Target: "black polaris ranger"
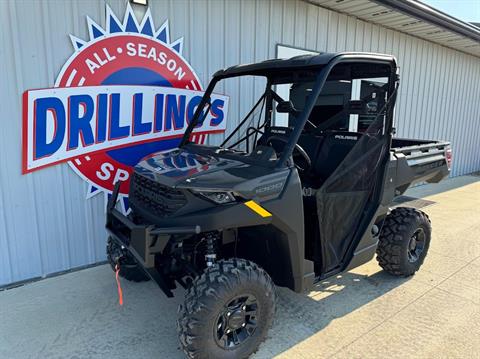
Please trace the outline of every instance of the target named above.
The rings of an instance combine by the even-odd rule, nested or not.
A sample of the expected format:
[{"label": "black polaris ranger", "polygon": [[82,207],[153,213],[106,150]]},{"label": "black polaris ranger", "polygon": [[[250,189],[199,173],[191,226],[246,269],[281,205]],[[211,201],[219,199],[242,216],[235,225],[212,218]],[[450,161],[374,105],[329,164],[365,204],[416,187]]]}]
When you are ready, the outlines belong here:
[{"label": "black polaris ranger", "polygon": [[[418,270],[426,256],[431,236],[431,225],[426,213],[410,208],[388,209],[393,200],[415,182],[438,182],[449,174],[451,154],[448,142],[394,139],[393,113],[399,82],[395,58],[387,55],[360,53],[325,54],[304,56],[231,67],[215,74],[177,149],[149,156],[135,167],[129,197],[132,212],[126,217],[114,208],[118,193],[118,184],[108,205],[106,226],[111,235],[106,252],[112,267],[119,264],[121,276],[138,282],[152,277],[169,298],[177,283],[186,288],[185,302],[179,310],[178,329],[182,349],[190,358],[244,358],[254,352],[266,335],[275,311],[275,284],[302,293],[318,281],[367,262],[376,254],[381,268],[394,275],[411,276]],[[247,114],[219,146],[204,146],[189,141],[197,125],[207,119],[213,89],[223,93],[232,88],[242,93],[242,99],[230,98],[230,111],[235,118],[243,108]]]}]

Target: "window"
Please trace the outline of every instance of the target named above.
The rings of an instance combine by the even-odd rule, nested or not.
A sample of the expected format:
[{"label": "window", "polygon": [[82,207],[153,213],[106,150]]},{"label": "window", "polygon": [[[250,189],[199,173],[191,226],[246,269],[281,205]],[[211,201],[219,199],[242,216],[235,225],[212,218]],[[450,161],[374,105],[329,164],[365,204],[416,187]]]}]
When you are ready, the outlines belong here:
[{"label": "window", "polygon": [[388,78],[384,77],[374,78],[356,79],[352,81],[352,95],[351,100],[362,100],[365,104],[365,114],[350,114],[349,121],[349,131],[354,132],[364,132],[374,120],[382,109],[383,109],[387,100],[387,95],[388,87],[387,89]]},{"label": "window", "polygon": [[[379,115],[384,117],[388,88],[388,77],[380,75],[389,71],[388,66],[378,66],[374,68],[368,64],[341,64],[333,69],[322,90],[309,117],[310,124],[327,131],[365,132],[369,126]],[[284,98],[290,100],[297,111],[303,110],[312,91],[314,82],[303,82],[294,84],[280,85]],[[294,125],[292,115],[280,114],[274,114],[275,124],[285,126],[285,116],[288,116],[288,122],[290,126]]]}]

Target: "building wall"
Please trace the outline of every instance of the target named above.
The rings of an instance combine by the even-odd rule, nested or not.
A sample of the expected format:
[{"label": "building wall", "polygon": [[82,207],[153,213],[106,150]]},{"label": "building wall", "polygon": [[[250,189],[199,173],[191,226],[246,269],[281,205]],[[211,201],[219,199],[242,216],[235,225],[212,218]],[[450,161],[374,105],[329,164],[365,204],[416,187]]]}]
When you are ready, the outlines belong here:
[{"label": "building wall", "polygon": [[[169,19],[173,39],[185,36],[184,55],[205,85],[212,73],[222,67],[276,57],[276,43],[319,51],[343,51],[348,50],[393,53],[400,64],[401,85],[396,114],[397,136],[417,138],[445,139],[452,142],[454,153],[453,177],[480,169],[480,130],[479,107],[480,59],[469,55],[368,23],[297,0],[218,1],[214,0],[149,0],[156,26]],[[27,175],[21,176],[21,95],[25,89],[51,87],[60,69],[73,50],[67,35],[72,34],[87,39],[86,15],[104,26],[105,12],[104,1],[96,0],[14,1],[0,1],[0,110],[0,165],[0,285],[41,276],[105,259],[104,201],[101,195],[85,200],[87,185],[65,163]],[[247,88],[242,82],[226,90],[240,93],[243,103],[231,102],[229,128],[233,128],[239,113],[244,113],[260,90]],[[106,0],[120,19],[124,13],[126,0]],[[140,17],[144,9],[140,7],[136,9]]]}]

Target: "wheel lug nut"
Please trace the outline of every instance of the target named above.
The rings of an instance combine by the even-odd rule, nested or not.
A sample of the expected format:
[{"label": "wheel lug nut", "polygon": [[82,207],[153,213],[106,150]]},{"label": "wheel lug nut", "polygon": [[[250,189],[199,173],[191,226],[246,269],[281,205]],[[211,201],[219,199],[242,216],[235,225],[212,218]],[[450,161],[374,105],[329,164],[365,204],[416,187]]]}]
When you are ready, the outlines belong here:
[{"label": "wheel lug nut", "polygon": [[246,310],[246,306],[244,306],[243,305],[242,310]]},{"label": "wheel lug nut", "polygon": [[226,334],[227,332],[227,334],[231,332],[230,329],[227,329]]},{"label": "wheel lug nut", "polygon": [[232,314],[229,312],[228,311],[227,316],[230,316]]},{"label": "wheel lug nut", "polygon": [[243,322],[242,327],[245,327],[247,325],[244,323]]}]

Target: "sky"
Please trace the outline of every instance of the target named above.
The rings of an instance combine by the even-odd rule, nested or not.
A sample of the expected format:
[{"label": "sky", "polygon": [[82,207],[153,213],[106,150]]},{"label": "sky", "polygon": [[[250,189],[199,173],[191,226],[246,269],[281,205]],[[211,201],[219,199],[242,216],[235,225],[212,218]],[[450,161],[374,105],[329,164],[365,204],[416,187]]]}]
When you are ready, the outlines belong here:
[{"label": "sky", "polygon": [[468,22],[476,22],[480,23],[480,0],[419,0],[422,2],[441,11],[446,13],[459,19]]}]

